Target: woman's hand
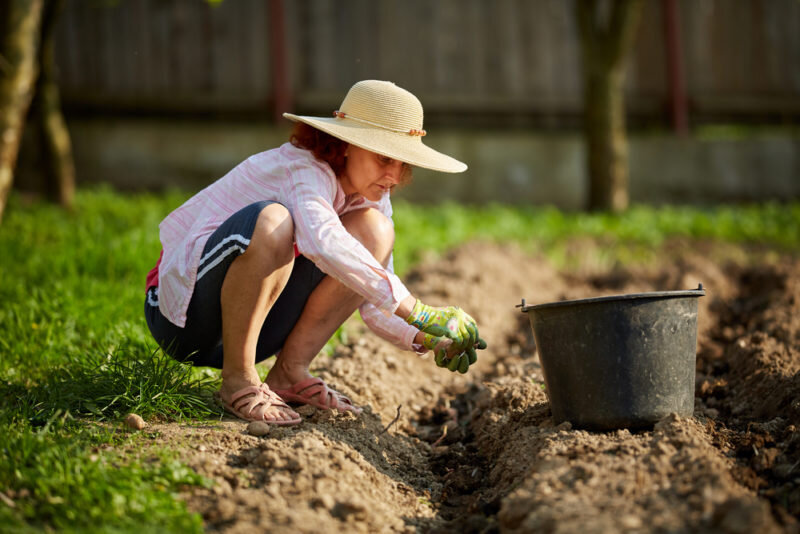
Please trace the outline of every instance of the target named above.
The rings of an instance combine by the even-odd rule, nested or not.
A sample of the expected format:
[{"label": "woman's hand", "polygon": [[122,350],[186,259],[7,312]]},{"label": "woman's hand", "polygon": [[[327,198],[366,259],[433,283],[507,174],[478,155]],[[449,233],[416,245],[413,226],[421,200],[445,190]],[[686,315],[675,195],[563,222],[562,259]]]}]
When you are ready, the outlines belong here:
[{"label": "woman's hand", "polygon": [[415,326],[424,332],[440,337],[444,336],[452,339],[455,350],[462,351],[477,344],[478,338],[478,330],[474,319],[461,309],[457,307],[435,308],[424,304],[417,298],[414,308],[406,319],[407,324]]},{"label": "woman's hand", "polygon": [[423,333],[422,345],[430,350],[434,351],[436,364],[441,367],[446,367],[450,370],[466,373],[470,365],[477,361],[476,349],[486,349],[487,343],[479,337],[477,326],[474,319],[458,307],[434,308],[426,305],[417,300],[406,322],[420,329]]},{"label": "woman's hand", "polygon": [[421,331],[417,339],[419,343],[428,349],[433,351],[435,355],[434,360],[438,367],[447,368],[452,371],[458,371],[462,373],[466,373],[470,365],[474,364],[477,360],[477,356],[476,349],[486,349],[486,342],[479,338],[479,340],[474,347],[469,347],[464,352],[453,351],[453,341],[445,336],[436,336]]}]

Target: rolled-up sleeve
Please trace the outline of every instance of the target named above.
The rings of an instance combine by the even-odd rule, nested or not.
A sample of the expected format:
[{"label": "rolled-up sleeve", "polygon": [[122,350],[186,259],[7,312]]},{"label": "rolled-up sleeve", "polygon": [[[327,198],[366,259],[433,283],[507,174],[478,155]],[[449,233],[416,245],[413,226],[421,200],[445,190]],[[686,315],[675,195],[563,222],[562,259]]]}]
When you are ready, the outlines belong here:
[{"label": "rolled-up sleeve", "polygon": [[[400,348],[421,354],[425,352],[414,345],[414,339],[419,330],[415,327],[408,324],[398,316],[394,315],[388,317],[382,314],[370,303],[366,301],[358,308],[362,318],[367,326],[376,334]],[[385,195],[378,203],[366,202],[367,206],[376,208],[391,221],[393,213],[389,196]],[[393,274],[393,253],[389,258],[387,264],[387,270]]]},{"label": "rolled-up sleeve", "polygon": [[417,328],[408,324],[402,319],[395,315],[387,316],[380,312],[375,306],[370,303],[365,301],[359,308],[360,314],[365,323],[374,333],[398,347],[407,350],[416,351],[413,346],[415,337],[419,331]]},{"label": "rolled-up sleeve", "polygon": [[[388,324],[396,324],[391,317],[401,301],[411,294],[395,274],[381,265],[364,246],[345,229],[333,205],[337,191],[336,179],[329,168],[315,168],[313,163],[293,163],[288,169],[292,176],[286,198],[295,226],[295,241],[299,252],[315,263],[321,271],[335,278],[362,297],[389,319]],[[389,329],[396,332],[396,326]]]}]

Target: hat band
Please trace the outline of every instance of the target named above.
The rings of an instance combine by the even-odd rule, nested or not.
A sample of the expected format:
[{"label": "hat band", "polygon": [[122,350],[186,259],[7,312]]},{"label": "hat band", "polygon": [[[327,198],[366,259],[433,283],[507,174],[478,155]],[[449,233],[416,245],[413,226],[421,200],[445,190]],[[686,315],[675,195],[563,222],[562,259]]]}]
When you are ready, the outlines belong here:
[{"label": "hat band", "polygon": [[333,111],[334,117],[343,119],[345,118],[387,130],[407,134],[413,136],[419,136],[421,137],[426,135],[426,131],[423,129],[418,130],[416,129],[402,129],[394,128],[370,121],[352,116],[338,110]]}]

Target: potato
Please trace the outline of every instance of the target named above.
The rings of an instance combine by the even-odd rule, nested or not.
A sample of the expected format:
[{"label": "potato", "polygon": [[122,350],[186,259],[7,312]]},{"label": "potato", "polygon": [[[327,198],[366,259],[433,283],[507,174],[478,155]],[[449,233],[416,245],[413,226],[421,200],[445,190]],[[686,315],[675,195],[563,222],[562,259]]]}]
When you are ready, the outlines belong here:
[{"label": "potato", "polygon": [[140,415],[132,413],[125,417],[125,422],[128,427],[135,430],[140,430],[146,427],[146,423]]},{"label": "potato", "polygon": [[266,435],[270,432],[270,425],[262,421],[253,421],[248,424],[247,428],[247,432],[251,435],[259,437]]}]

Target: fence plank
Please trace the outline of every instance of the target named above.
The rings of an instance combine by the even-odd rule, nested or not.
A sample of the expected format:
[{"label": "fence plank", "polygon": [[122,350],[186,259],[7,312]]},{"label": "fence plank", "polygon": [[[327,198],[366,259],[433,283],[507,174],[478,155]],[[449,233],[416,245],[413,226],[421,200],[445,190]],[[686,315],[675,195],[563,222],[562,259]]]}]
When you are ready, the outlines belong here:
[{"label": "fence plank", "polygon": [[[580,51],[573,14],[574,0],[285,0],[290,85],[299,112],[331,111],[354,81],[366,78],[389,79],[415,92],[426,103],[426,113],[473,115],[522,113],[542,116],[581,113]],[[266,111],[271,103],[269,0],[230,0],[212,8],[207,2],[171,0],[120,0],[116,3],[68,2],[58,36],[58,60],[65,107],[93,106],[108,110],[179,111]],[[794,0],[755,2],[748,0],[680,0],[679,9],[688,97],[694,114],[736,114],[781,113],[794,117],[800,102],[800,4]],[[661,1],[647,1],[625,86],[633,111],[658,118],[668,95]]]}]

